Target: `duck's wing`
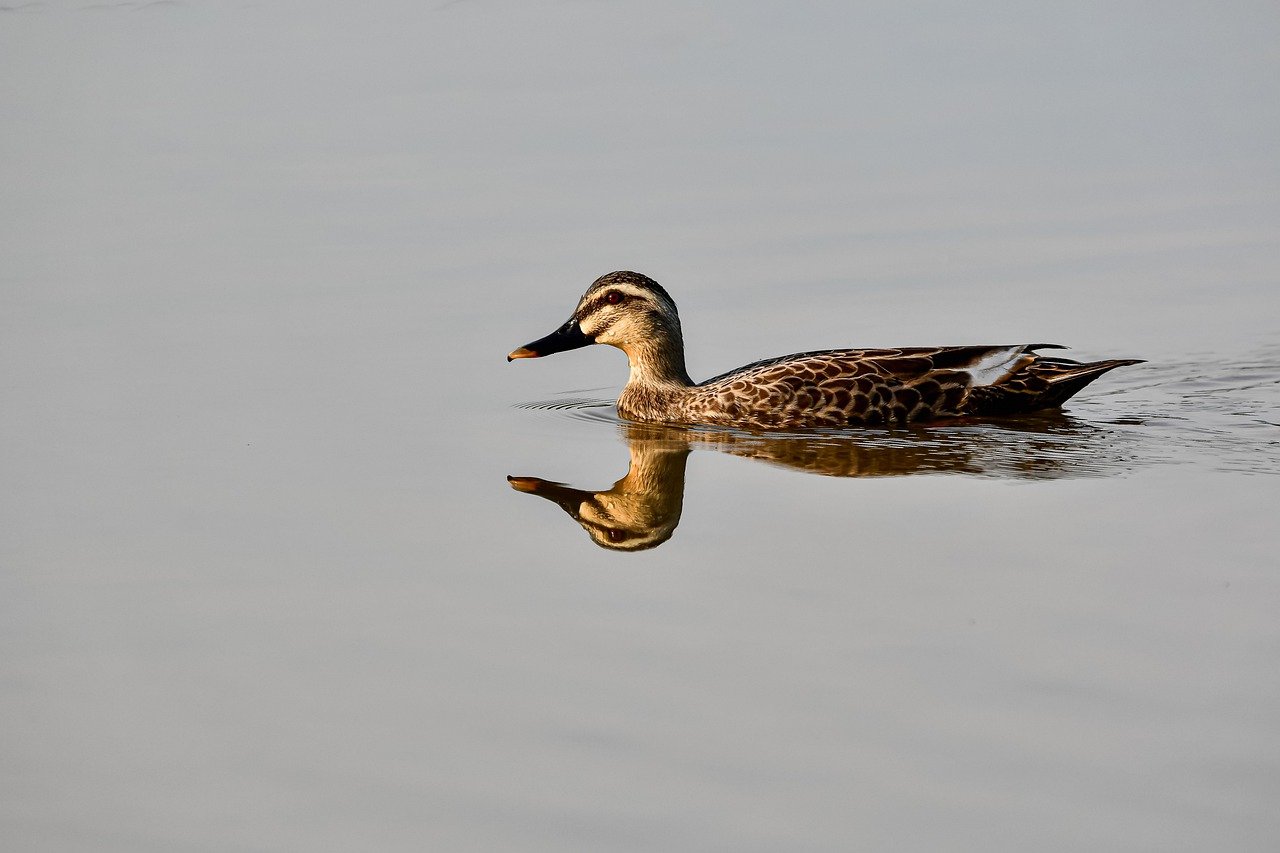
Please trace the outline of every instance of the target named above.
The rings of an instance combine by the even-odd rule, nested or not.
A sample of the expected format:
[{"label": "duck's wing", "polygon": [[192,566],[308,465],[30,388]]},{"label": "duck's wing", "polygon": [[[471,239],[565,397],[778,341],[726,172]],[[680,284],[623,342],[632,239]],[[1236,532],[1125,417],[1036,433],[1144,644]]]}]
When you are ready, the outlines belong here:
[{"label": "duck's wing", "polygon": [[[945,385],[955,381],[957,374],[968,379],[967,393],[955,405],[956,413],[983,416],[1016,414],[1057,407],[1101,375],[1117,367],[1141,363],[1141,359],[1115,359],[1086,363],[1056,356],[1041,355],[1036,350],[1065,348],[1054,344],[1026,344],[1010,346],[947,347],[903,350],[901,355],[867,359],[889,375],[901,379],[910,387],[923,388],[939,380]],[[948,413],[939,409],[934,414]]]},{"label": "duck's wing", "polygon": [[1023,345],[991,345],[847,349],[833,349],[801,352],[758,361],[715,376],[699,384],[705,386],[728,380],[776,372],[769,369],[781,366],[838,366],[843,375],[879,374],[907,380],[921,377],[933,371],[963,371],[974,375],[974,384],[985,384],[996,381],[1009,372],[1023,354],[1040,349],[1063,349],[1059,344],[1028,344]]}]

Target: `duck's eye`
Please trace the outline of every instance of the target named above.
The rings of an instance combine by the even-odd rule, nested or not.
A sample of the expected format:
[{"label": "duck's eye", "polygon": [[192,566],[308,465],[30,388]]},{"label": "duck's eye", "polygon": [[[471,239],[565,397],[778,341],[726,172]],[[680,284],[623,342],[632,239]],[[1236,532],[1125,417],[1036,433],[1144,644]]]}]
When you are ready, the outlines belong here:
[{"label": "duck's eye", "polygon": [[618,291],[610,291],[605,294],[605,301],[611,305],[617,305],[621,303],[626,299],[625,295]]}]

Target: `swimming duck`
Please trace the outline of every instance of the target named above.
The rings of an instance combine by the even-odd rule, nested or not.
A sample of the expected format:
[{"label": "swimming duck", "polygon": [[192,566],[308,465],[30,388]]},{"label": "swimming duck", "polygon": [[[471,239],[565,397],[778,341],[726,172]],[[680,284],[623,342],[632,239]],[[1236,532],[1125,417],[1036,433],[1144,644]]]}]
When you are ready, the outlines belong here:
[{"label": "swimming duck", "polygon": [[686,371],[681,326],[675,302],[661,285],[640,273],[618,270],[599,277],[585,292],[569,320],[549,335],[510,352],[507,359],[535,358],[596,343],[612,345],[627,353],[631,374],[616,404],[619,415],[632,421],[686,425],[714,425],[760,430],[824,428],[897,424],[946,418],[1011,415],[1057,407],[1103,373],[1142,360],[1116,359],[1087,363],[1040,355],[1036,350],[1063,348],[1050,344],[843,349],[804,352],[756,362],[695,384]]}]

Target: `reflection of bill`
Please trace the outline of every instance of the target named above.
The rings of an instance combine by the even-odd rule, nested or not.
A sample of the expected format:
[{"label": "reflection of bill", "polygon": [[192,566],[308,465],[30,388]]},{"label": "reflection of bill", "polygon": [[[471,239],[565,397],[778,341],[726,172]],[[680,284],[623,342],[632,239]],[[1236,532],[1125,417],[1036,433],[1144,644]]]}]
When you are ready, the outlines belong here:
[{"label": "reflection of bill", "polygon": [[763,434],[644,424],[623,424],[621,428],[631,458],[627,474],[605,491],[589,491],[534,477],[507,477],[513,489],[552,500],[584,528],[596,544],[614,551],[637,551],[655,547],[670,539],[681,517],[687,457],[695,445],[814,474],[845,477],[896,476],[925,473],[953,473],[1012,479],[1047,479],[1114,474],[1129,468],[1134,462],[1125,433],[1081,422],[1057,411],[1020,419],[873,432],[791,435]]}]

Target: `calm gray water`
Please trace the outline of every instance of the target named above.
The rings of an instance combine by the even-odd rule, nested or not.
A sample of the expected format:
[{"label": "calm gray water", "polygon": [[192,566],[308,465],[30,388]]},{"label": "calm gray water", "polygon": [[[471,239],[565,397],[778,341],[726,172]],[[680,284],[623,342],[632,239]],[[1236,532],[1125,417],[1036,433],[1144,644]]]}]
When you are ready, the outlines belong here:
[{"label": "calm gray water", "polygon": [[[1274,3],[850,4],[543,2],[8,2],[0,10],[0,471],[0,847],[25,851],[367,850],[392,851],[1275,850],[1280,843],[1280,528],[1280,13]],[[1081,358],[1147,358],[1096,382],[1059,415],[908,430],[777,437],[623,425],[607,405],[625,379],[625,358],[602,347],[507,365],[505,353],[559,325],[593,277],[622,267],[655,276],[680,304],[695,378],[773,355],[821,347],[1057,341]]]}]

